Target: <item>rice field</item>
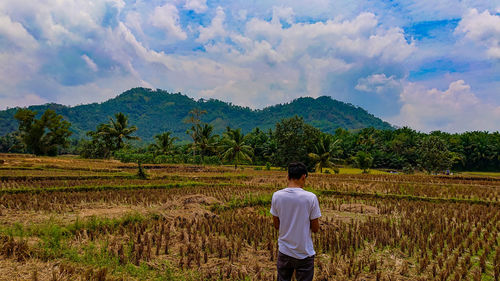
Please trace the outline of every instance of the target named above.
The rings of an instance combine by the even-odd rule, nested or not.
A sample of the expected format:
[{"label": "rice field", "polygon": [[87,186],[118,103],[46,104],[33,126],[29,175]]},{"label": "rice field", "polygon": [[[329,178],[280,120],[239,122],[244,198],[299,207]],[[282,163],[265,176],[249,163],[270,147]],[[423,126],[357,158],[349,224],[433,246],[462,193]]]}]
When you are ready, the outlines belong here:
[{"label": "rice field", "polygon": [[[277,232],[273,227],[269,211],[272,193],[286,186],[286,172],[275,169],[268,170],[245,167],[237,170],[228,166],[144,165],[148,179],[137,178],[137,165],[110,160],[87,160],[70,157],[33,157],[28,155],[0,154],[0,212],[0,280],[276,280]],[[494,174],[462,174],[453,176],[401,175],[373,171],[368,175],[347,167],[338,174],[310,174],[305,188],[317,194],[322,212],[320,232],[312,236],[317,254],[314,280],[500,280],[500,177]]]}]

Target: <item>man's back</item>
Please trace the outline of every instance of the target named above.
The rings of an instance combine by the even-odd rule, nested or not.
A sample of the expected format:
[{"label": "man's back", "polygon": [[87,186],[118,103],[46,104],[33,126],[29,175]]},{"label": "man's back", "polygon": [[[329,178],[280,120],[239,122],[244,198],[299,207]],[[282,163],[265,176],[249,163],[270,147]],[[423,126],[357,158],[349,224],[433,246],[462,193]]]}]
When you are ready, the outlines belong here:
[{"label": "man's back", "polygon": [[306,191],[299,187],[289,187],[274,193],[272,198],[271,213],[274,216],[279,218],[279,240],[278,238],[279,251],[284,254],[299,259],[303,259],[315,255],[311,235],[310,221],[319,218],[321,215],[317,198],[313,193]]}]

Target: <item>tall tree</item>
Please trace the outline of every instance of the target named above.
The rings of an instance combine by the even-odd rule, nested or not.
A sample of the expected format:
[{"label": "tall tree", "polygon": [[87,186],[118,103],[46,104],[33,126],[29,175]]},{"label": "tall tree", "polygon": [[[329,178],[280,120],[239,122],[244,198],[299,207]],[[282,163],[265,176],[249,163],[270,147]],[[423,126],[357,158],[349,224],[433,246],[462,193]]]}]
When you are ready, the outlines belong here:
[{"label": "tall tree", "polygon": [[312,161],[308,156],[308,152],[314,150],[314,145],[318,142],[321,131],[304,122],[302,117],[295,116],[287,119],[283,119],[276,124],[276,128],[273,136],[276,140],[277,144],[276,161],[278,166],[285,167],[289,164],[287,163],[300,161],[305,163],[308,168],[312,166]]},{"label": "tall tree", "polygon": [[191,128],[186,131],[187,134],[191,137],[193,141],[191,149],[192,149],[193,157],[196,155],[196,150],[198,146],[198,144],[200,140],[200,133],[202,129],[201,120],[202,115],[207,114],[206,110],[201,110],[197,108],[190,110],[188,115],[188,118],[183,122],[187,123],[192,124]]},{"label": "tall tree", "polygon": [[221,144],[220,148],[222,152],[222,159],[234,163],[236,169],[239,164],[243,161],[253,162],[252,161],[253,150],[251,146],[246,144],[246,140],[245,135],[241,133],[241,129],[237,129],[233,130],[229,130],[226,132]]},{"label": "tall tree", "polygon": [[354,158],[354,162],[355,161],[357,167],[363,170],[363,173],[368,173],[368,169],[372,166],[373,160],[373,158],[370,153],[363,151],[359,150]]},{"label": "tall tree", "polygon": [[339,146],[340,140],[338,139],[334,141],[330,135],[324,133],[320,135],[319,142],[314,146],[315,148],[314,152],[309,153],[308,156],[316,163],[315,166],[316,171],[320,171],[321,174],[324,168],[335,168],[334,157],[339,154],[341,150]]},{"label": "tall tree", "polygon": [[16,153],[25,153],[26,149],[22,139],[18,130],[15,132],[9,133],[5,135],[0,137],[0,152],[3,153],[11,152]]},{"label": "tall tree", "polygon": [[80,156],[84,158],[109,158],[112,152],[116,150],[114,142],[111,135],[107,134],[101,134],[107,126],[107,124],[100,124],[96,129],[96,131],[89,131],[85,134],[91,139],[89,140],[82,139],[79,151]]},{"label": "tall tree", "polygon": [[202,162],[204,162],[204,157],[211,153],[216,151],[217,149],[218,139],[218,135],[214,135],[213,132],[214,129],[212,125],[204,123],[203,125],[196,125],[199,126],[198,132],[197,143],[196,141],[195,146],[200,152],[200,154],[202,158]]},{"label": "tall tree", "polygon": [[252,158],[253,163],[265,164],[269,159],[266,154],[268,149],[270,148],[269,139],[269,135],[264,132],[257,127],[252,130],[251,132],[246,135],[247,141],[246,139],[247,144],[251,146],[254,152],[253,159]]},{"label": "tall tree", "polygon": [[57,115],[52,109],[47,109],[39,119],[34,119],[37,113],[28,109],[19,109],[14,116],[19,122],[19,130],[21,138],[28,151],[38,155],[56,155],[59,147],[66,147],[68,144],[68,137],[73,133],[68,129],[72,124],[63,119],[62,115]]},{"label": "tall tree", "polygon": [[132,136],[133,133],[138,130],[136,126],[129,126],[128,121],[128,117],[124,114],[120,112],[120,113],[115,114],[115,119],[110,118],[110,123],[100,127],[99,134],[103,135],[108,136],[113,140],[114,145],[114,149],[119,149],[123,148],[124,144],[124,140],[139,140],[140,138],[136,136]]},{"label": "tall tree", "polygon": [[156,154],[163,155],[167,155],[171,153],[173,149],[173,142],[179,139],[177,137],[173,137],[171,136],[172,132],[164,132],[164,133],[156,135],[154,137],[156,142],[150,145],[150,149],[152,149]]},{"label": "tall tree", "polygon": [[438,136],[434,136],[430,135],[432,136],[427,136],[420,140],[417,151],[418,157],[417,161],[420,167],[429,173],[442,171],[445,170],[450,169],[453,163],[456,159],[455,155],[449,151],[446,143],[443,139]]}]

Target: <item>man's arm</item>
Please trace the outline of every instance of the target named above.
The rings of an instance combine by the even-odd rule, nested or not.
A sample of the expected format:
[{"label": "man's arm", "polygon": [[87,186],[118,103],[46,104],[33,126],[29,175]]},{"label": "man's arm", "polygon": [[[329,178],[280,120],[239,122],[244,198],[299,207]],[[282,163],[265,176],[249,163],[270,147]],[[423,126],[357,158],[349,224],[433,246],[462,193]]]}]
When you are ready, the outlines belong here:
[{"label": "man's arm", "polygon": [[[310,220],[310,226],[311,230],[313,233],[317,233],[318,232],[320,227],[319,223],[319,219],[317,217],[316,219]],[[279,219],[278,221],[278,226],[279,224]]]},{"label": "man's arm", "polygon": [[279,217],[275,216],[273,216],[273,221],[275,229],[279,230],[280,222]]}]

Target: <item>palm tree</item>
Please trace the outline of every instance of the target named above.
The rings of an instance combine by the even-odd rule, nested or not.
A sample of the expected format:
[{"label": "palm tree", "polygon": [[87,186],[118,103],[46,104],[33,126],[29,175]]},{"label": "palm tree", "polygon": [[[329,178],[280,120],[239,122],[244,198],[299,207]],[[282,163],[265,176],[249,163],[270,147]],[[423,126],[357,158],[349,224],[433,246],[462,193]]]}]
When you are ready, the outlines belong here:
[{"label": "palm tree", "polygon": [[315,163],[316,161],[315,169],[320,171],[321,174],[324,168],[333,168],[336,166],[333,162],[334,158],[333,157],[341,152],[339,147],[340,139],[334,141],[330,136],[326,134],[321,134],[318,142],[315,146],[315,153],[309,153],[308,155]]},{"label": "palm tree", "polygon": [[172,150],[174,140],[175,141],[179,139],[176,137],[171,137],[172,132],[164,132],[164,133],[156,135],[155,134],[156,143],[150,144],[150,148],[155,151],[156,154],[165,155],[169,155]]},{"label": "palm tree", "polygon": [[228,160],[234,163],[236,170],[239,163],[243,160],[250,162],[252,162],[253,150],[251,146],[246,144],[245,141],[246,140],[245,135],[241,133],[241,129],[237,129],[233,130],[232,129],[228,129],[220,147],[222,151],[222,156],[223,160]]},{"label": "palm tree", "polygon": [[110,118],[110,124],[104,124],[100,129],[99,134],[103,135],[108,136],[112,139],[114,139],[115,148],[118,149],[123,148],[124,144],[124,139],[131,140],[139,140],[140,138],[136,136],[130,136],[137,130],[137,126],[130,126],[129,128],[128,121],[128,117],[121,112],[114,115],[116,119]]},{"label": "palm tree", "polygon": [[203,125],[199,125],[199,129],[197,135],[196,141],[194,147],[196,147],[200,152],[202,158],[202,162],[204,162],[204,158],[208,153],[216,151],[218,139],[218,135],[213,135],[213,126],[205,123]]},{"label": "palm tree", "polygon": [[205,110],[201,110],[197,108],[193,109],[193,110],[189,111],[189,117],[183,122],[192,124],[191,128],[186,131],[186,132],[193,140],[192,146],[191,149],[193,153],[193,157],[195,156],[196,152],[196,148],[199,141],[199,136],[202,126],[200,125],[201,123],[201,116],[207,113],[207,111]]}]

